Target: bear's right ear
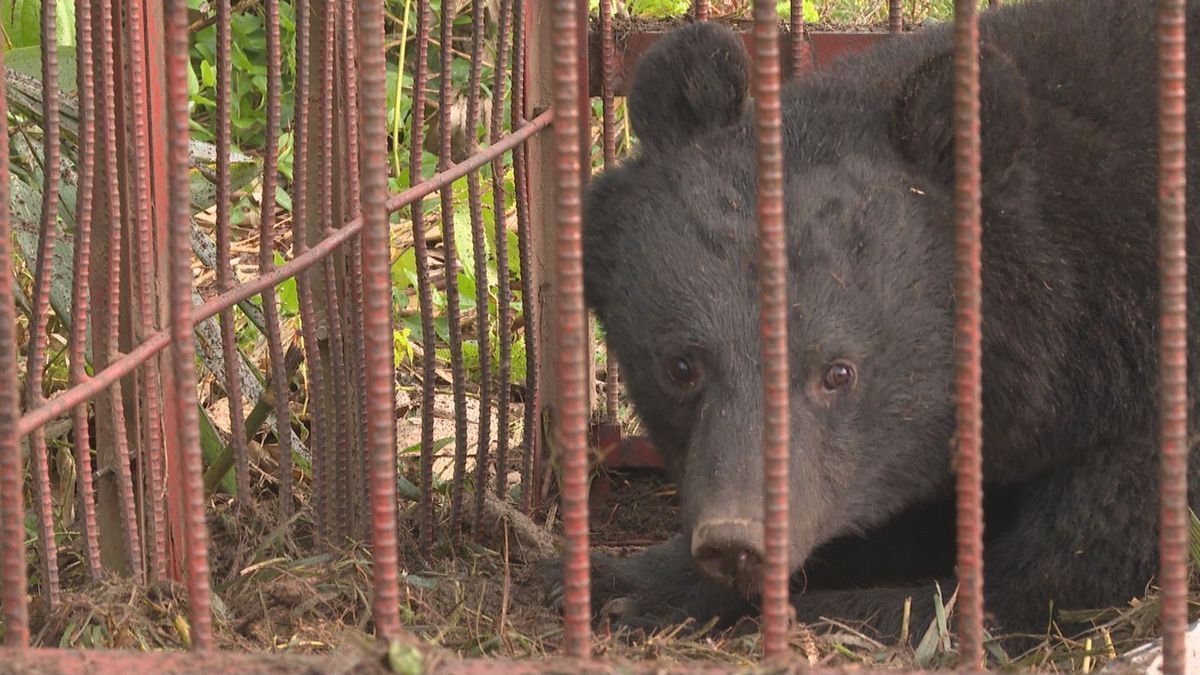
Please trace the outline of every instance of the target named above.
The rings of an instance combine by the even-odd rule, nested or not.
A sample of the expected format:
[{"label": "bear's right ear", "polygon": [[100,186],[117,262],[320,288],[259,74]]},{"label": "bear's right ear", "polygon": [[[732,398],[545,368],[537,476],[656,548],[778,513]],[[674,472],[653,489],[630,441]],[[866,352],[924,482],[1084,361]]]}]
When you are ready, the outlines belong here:
[{"label": "bear's right ear", "polygon": [[642,144],[651,150],[658,151],[680,146],[702,133],[734,123],[740,118],[746,102],[750,76],[750,61],[743,44],[733,31],[717,23],[699,22],[671,31],[652,45],[638,61],[628,96],[629,118],[634,132]]}]

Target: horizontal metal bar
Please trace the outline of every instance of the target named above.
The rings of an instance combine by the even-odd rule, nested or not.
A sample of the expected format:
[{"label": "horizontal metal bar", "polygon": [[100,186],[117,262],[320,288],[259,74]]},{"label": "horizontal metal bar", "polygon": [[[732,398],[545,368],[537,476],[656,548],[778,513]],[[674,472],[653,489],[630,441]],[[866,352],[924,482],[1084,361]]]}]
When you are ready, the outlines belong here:
[{"label": "horizontal metal bar", "polygon": [[[149,337],[138,347],[111,362],[109,366],[79,385],[63,392],[21,417],[17,430],[18,438],[23,438],[35,429],[64,414],[112,385],[154,356],[169,344],[169,333],[157,332]],[[270,273],[256,277],[210,299],[193,311],[193,322],[198,324],[247,299],[271,288],[318,263],[359,232],[362,226],[362,218],[358,217],[346,223],[331,235]],[[386,205],[390,214],[448,185],[465,175],[480,168],[528,139],[551,124],[553,113],[547,110],[491,146],[443,172],[390,198]]]}]

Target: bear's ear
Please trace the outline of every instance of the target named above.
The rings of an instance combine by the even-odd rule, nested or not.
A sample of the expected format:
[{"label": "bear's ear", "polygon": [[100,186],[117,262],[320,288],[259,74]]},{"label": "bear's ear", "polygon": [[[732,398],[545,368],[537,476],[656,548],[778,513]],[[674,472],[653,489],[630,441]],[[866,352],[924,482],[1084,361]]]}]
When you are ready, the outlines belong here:
[{"label": "bear's ear", "polygon": [[736,122],[741,115],[747,98],[751,62],[743,44],[733,31],[716,23],[700,22],[671,31],[652,45],[643,55],[636,66],[628,96],[629,116],[634,133],[646,148],[657,151],[678,147],[700,134]]},{"label": "bear's ear", "polygon": [[[954,153],[953,96],[954,66],[951,52],[941,52],[924,63],[905,82],[895,103],[892,125],[892,137],[900,151],[908,160],[930,172],[937,179],[952,185],[954,173]],[[1005,54],[984,43],[980,45],[980,109],[982,173],[984,179],[1002,177],[1016,161],[1025,142],[1030,125],[1029,100],[1025,81],[1012,62]]]}]

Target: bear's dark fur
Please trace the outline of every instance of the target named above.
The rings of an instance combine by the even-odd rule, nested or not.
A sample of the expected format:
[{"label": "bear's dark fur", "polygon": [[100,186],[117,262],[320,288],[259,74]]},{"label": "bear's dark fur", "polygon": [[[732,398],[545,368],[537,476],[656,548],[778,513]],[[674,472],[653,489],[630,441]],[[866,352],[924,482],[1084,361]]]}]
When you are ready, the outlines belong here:
[{"label": "bear's dark fur", "polygon": [[[1154,4],[1148,0],[1035,0],[985,11],[981,18],[985,540],[986,605],[993,630],[1043,632],[1054,610],[1122,605],[1154,584],[1158,561],[1159,408],[1158,401],[1157,73]],[[951,26],[943,25],[895,39],[786,86],[783,93],[791,394],[790,552],[797,619],[866,622],[887,639],[898,634],[905,597],[911,597],[913,634],[919,636],[932,615],[935,581],[947,599],[954,589],[954,267]],[[626,392],[679,483],[684,526],[679,537],[626,560],[594,555],[593,600],[620,623],[651,628],[688,617],[727,623],[754,612],[761,546],[763,410],[756,271],[755,151],[748,57],[732,33],[716,24],[695,24],[672,32],[647,52],[637,69],[628,105],[642,151],[592,182],[585,204],[585,293],[623,367]],[[1188,3],[1188,187],[1189,321],[1197,335],[1200,230],[1200,0]],[[1191,401],[1197,393],[1200,340],[1189,339]],[[1192,507],[1200,506],[1200,463],[1193,452],[1189,475]]]}]

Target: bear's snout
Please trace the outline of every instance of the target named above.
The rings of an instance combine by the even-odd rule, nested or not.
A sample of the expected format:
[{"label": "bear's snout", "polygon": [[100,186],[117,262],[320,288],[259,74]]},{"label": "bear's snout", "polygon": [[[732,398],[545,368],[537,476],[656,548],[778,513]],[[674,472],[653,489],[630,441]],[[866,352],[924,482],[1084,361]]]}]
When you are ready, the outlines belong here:
[{"label": "bear's snout", "polygon": [[763,528],[761,523],[743,519],[700,520],[693,528],[691,544],[692,556],[703,573],[713,579],[724,583],[745,594],[754,593],[761,584]]}]

